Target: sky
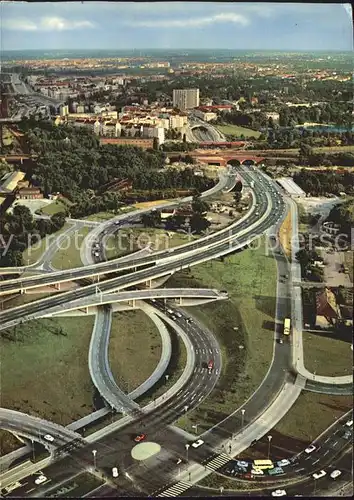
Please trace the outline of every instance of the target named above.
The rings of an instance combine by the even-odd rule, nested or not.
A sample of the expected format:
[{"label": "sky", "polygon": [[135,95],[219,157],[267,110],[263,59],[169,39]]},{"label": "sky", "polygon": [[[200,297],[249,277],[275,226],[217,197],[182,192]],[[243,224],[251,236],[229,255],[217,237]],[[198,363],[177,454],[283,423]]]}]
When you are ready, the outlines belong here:
[{"label": "sky", "polygon": [[3,1],[0,8],[1,25],[1,50],[41,49],[45,50],[66,49],[201,49],[283,50],[296,51],[327,50],[353,50],[353,24],[350,4],[318,4],[191,2],[124,2],[120,3],[96,2],[28,3]]}]

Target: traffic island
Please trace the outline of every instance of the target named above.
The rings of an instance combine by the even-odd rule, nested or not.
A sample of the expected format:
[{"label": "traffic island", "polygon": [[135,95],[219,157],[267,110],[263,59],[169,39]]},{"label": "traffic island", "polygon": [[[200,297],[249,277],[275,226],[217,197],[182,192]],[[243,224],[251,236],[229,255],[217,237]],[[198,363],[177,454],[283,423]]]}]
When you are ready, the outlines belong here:
[{"label": "traffic island", "polygon": [[131,454],[132,458],[138,461],[142,461],[146,460],[151,457],[158,454],[161,450],[161,446],[157,443],[153,442],[143,442],[145,443],[140,443],[133,447]]}]

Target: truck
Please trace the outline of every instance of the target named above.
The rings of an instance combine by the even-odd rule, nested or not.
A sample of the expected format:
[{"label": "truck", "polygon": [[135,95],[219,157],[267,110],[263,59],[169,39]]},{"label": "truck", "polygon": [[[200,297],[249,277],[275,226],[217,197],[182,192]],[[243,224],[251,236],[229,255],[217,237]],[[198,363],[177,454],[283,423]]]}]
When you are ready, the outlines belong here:
[{"label": "truck", "polygon": [[284,335],[288,335],[290,334],[290,330],[291,322],[289,318],[285,318],[284,323]]}]

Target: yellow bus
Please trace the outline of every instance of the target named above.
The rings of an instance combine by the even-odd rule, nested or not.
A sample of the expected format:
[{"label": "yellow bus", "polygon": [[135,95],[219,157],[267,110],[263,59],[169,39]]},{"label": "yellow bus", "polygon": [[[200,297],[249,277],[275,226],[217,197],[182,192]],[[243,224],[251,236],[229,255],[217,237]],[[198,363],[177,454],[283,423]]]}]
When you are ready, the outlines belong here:
[{"label": "yellow bus", "polygon": [[290,330],[291,322],[289,318],[285,318],[284,323],[284,335],[288,335],[290,334]]},{"label": "yellow bus", "polygon": [[253,463],[253,469],[258,470],[270,469],[274,468],[274,465],[272,461],[268,459],[263,459],[265,460],[254,460]]}]

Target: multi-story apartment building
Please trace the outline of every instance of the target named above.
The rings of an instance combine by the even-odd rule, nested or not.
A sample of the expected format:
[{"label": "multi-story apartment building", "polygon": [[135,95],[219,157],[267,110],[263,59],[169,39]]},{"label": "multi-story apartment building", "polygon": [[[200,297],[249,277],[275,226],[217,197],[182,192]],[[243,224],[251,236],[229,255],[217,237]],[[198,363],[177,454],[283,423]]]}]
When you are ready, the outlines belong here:
[{"label": "multi-story apartment building", "polygon": [[173,89],[173,106],[179,109],[189,109],[194,108],[199,106],[199,89]]}]

